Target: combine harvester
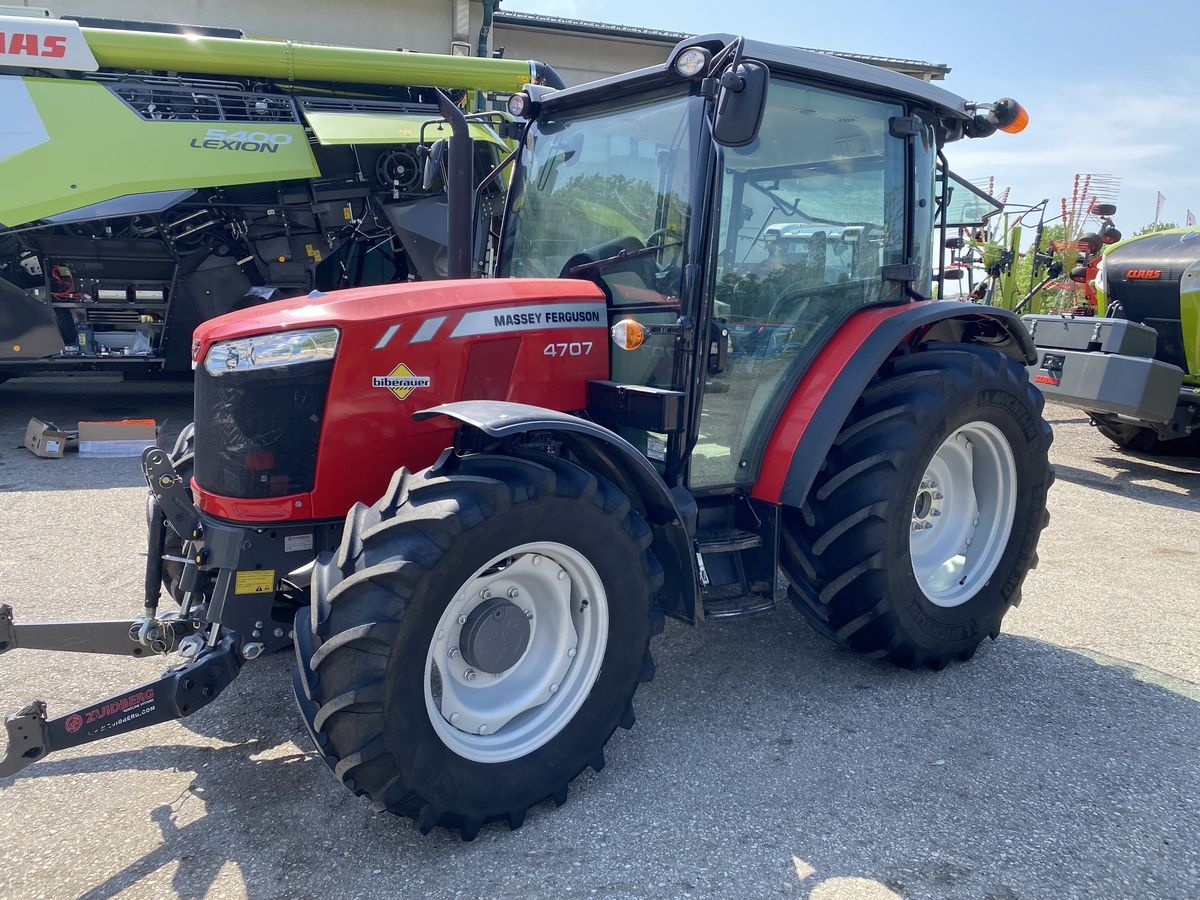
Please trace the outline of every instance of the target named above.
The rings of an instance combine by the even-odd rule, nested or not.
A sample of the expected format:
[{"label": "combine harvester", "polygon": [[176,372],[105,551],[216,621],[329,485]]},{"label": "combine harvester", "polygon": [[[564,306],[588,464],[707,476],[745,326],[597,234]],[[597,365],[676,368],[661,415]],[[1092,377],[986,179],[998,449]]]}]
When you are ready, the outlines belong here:
[{"label": "combine harvester", "polygon": [[[529,82],[562,86],[552,69],[535,62],[372,50],[245,39],[238,31],[177,26],[88,27],[70,19],[0,15],[0,244],[0,380],[21,375],[94,370],[144,373],[189,371],[193,328],[208,318],[273,299],[350,286],[437,278],[446,276],[446,200],[440,184],[423,185],[417,146],[444,131],[435,90],[512,94]],[[474,169],[490,173],[510,149],[504,116],[492,113],[471,124]],[[479,193],[480,223],[474,249],[482,262],[506,186],[496,179]]]}]

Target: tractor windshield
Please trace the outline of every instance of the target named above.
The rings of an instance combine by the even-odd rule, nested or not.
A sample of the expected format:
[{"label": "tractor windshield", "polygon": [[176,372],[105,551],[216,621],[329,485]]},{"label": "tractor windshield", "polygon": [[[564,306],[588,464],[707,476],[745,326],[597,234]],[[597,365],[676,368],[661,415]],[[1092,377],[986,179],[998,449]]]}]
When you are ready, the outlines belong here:
[{"label": "tractor windshield", "polygon": [[691,217],[691,200],[696,143],[703,108],[701,99],[660,93],[567,112],[535,122],[528,133],[528,151],[522,155],[514,186],[515,194],[508,216],[501,275],[524,277],[566,277],[583,274],[603,282],[618,304],[678,297]]}]

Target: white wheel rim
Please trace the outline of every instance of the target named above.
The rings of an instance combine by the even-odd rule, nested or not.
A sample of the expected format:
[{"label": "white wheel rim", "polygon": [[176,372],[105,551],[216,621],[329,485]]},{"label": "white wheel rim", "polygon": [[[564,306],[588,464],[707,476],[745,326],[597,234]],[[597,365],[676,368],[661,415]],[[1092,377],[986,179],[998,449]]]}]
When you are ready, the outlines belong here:
[{"label": "white wheel rim", "polygon": [[[434,631],[424,670],[424,695],[430,722],[441,741],[459,756],[479,762],[498,763],[522,757],[546,744],[572,720],[593,688],[601,668],[608,637],[608,607],[603,582],[587,557],[569,546],[552,542],[523,543],[489,561],[472,575],[449,602]],[[518,661],[496,675],[469,666],[459,648],[466,620],[477,607],[495,597],[508,598],[527,615],[530,639]]]},{"label": "white wheel rim", "polygon": [[939,607],[952,608],[969,601],[992,577],[1005,551],[1012,530],[1017,494],[1016,466],[1011,446],[1001,431],[989,422],[975,421],[958,428],[940,446],[928,464],[915,493],[909,537],[911,562],[915,578],[926,598]]}]

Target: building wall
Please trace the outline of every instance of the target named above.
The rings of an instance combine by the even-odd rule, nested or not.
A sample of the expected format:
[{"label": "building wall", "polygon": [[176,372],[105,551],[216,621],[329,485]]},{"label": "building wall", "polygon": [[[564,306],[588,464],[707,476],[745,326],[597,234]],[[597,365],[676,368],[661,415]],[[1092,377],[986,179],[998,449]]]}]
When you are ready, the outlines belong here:
[{"label": "building wall", "polygon": [[[449,53],[452,40],[466,40],[474,53],[482,20],[481,0],[276,0],[270,3],[259,0],[0,0],[0,5],[35,7],[49,6],[54,14],[219,26],[241,29],[250,37],[265,37],[359,47]],[[664,62],[673,43],[618,35],[599,35],[508,24],[495,24],[490,39],[491,48],[504,48],[507,59],[536,59],[552,65],[570,86]],[[928,79],[929,73],[894,66],[902,71]]]},{"label": "building wall", "polygon": [[539,30],[498,25],[492,31],[492,48],[505,48],[505,57],[509,59],[536,59],[552,66],[569,86],[663,63],[666,59],[673,44]]},{"label": "building wall", "polygon": [[[248,36],[276,38],[381,49],[403,49],[440,53],[449,53],[454,23],[454,0],[405,0],[384,4],[376,0],[280,0],[268,3],[257,0],[33,0],[0,0],[7,5],[49,7],[55,15],[68,17],[72,15],[241,28]],[[482,14],[479,2],[471,3],[472,23],[469,40],[474,47]]]}]

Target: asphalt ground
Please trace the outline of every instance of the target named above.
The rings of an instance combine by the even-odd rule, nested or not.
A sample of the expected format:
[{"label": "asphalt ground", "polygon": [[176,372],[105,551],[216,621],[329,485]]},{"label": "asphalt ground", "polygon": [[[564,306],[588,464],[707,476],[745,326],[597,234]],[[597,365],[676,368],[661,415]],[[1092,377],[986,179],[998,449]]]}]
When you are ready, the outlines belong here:
[{"label": "asphalt ground", "polygon": [[[637,695],[638,726],[609,743],[607,769],[578,779],[564,808],[537,807],[519,832],[489,825],[471,845],[444,831],[422,838],[408,821],[376,814],[340,786],[312,752],[292,702],[287,654],[254,662],[216,702],[189,718],[56,755],[0,783],[0,897],[758,897],[867,898],[1200,897],[1200,459],[1159,460],[1119,452],[1072,410],[1051,407],[1058,480],[1049,499],[1052,517],[1020,607],[973,661],[938,672],[906,672],[836,650],[788,608],[758,619],[695,628],[671,623],[654,645],[659,675]],[[143,487],[135,460],[36,459],[19,446],[30,414],[68,425],[87,417],[154,416],[170,438],[190,417],[187,386],[19,380],[0,387],[0,600],[13,604],[19,621],[132,616],[140,605],[144,552]],[[0,711],[15,711],[35,696],[48,701],[52,716],[159,675],[160,662],[19,650],[0,658]]]}]

